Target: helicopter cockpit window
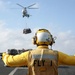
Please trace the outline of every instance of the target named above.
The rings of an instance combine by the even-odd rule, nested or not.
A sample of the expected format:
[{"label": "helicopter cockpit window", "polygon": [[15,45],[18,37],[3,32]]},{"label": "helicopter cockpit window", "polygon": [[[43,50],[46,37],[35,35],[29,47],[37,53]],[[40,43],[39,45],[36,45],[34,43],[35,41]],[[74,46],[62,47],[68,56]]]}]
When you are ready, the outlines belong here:
[{"label": "helicopter cockpit window", "polygon": [[29,28],[23,30],[23,34],[26,34],[31,33],[31,29]]}]

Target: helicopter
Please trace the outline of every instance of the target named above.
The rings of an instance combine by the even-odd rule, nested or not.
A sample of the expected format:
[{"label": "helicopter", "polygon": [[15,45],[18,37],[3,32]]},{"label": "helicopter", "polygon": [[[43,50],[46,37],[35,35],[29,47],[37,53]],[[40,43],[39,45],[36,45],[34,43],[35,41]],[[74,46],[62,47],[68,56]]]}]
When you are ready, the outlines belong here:
[{"label": "helicopter", "polygon": [[23,6],[17,3],[17,5],[23,8],[22,11],[22,15],[24,19],[24,17],[28,17],[28,18],[32,15],[28,14],[27,8],[28,9],[38,9],[36,8],[30,8],[36,4],[36,3],[33,4],[26,7]]}]

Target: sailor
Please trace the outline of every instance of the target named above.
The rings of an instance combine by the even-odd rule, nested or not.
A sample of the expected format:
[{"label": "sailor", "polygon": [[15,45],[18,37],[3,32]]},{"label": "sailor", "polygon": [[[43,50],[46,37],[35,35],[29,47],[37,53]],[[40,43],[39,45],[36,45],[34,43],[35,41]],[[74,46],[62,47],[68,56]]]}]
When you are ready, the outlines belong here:
[{"label": "sailor", "polygon": [[5,64],[6,65],[11,67],[16,66],[28,66],[28,75],[58,75],[58,66],[61,65],[74,65],[75,67],[75,56],[71,56],[62,52],[61,52],[57,50],[55,50],[49,49],[49,46],[52,46],[55,42],[54,38],[53,37],[50,32],[46,29],[39,29],[35,34],[35,36],[33,38],[33,44],[38,46],[37,47],[37,48],[33,50],[30,50],[26,52],[22,53],[18,55],[10,55],[6,53],[3,53],[2,55],[2,59]]}]

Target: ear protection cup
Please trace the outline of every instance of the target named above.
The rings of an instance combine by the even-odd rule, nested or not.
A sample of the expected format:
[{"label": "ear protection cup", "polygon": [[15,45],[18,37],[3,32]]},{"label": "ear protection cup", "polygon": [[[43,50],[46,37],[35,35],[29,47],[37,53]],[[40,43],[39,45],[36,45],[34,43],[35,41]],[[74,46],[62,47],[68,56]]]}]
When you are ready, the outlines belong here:
[{"label": "ear protection cup", "polygon": [[53,43],[55,43],[55,41],[52,35],[51,36],[52,40],[51,40],[50,44],[52,47]]},{"label": "ear protection cup", "polygon": [[37,37],[35,35],[33,38],[33,44],[36,44]]}]

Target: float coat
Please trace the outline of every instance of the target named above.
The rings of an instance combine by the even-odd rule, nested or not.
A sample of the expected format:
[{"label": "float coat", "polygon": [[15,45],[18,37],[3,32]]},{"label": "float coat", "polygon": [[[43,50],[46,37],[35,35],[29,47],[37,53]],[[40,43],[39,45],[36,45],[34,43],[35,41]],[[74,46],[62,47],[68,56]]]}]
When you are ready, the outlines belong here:
[{"label": "float coat", "polygon": [[2,59],[5,64],[6,65],[11,67],[16,66],[28,66],[29,71],[29,75],[39,75],[37,74],[42,75],[51,75],[49,74],[54,75],[58,75],[58,66],[61,65],[75,65],[75,56],[71,56],[61,52],[55,50],[51,50],[47,47],[49,46],[39,46],[34,50],[29,51],[16,55],[15,56],[4,53],[3,52]]}]

